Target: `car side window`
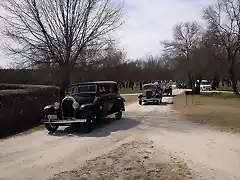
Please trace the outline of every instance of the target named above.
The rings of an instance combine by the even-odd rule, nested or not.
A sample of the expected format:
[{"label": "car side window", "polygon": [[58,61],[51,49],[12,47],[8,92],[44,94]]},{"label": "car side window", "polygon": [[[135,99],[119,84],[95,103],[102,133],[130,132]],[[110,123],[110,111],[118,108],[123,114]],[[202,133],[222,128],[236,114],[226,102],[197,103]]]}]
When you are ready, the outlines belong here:
[{"label": "car side window", "polygon": [[109,94],[110,92],[110,86],[107,84],[100,84],[99,87],[99,93],[102,94]]},{"label": "car side window", "polygon": [[101,83],[99,86],[99,93],[101,94],[105,94],[105,89],[103,85]]},{"label": "car side window", "polygon": [[116,93],[118,89],[116,84],[111,84],[110,87],[110,93]]},{"label": "car side window", "polygon": [[110,93],[110,84],[104,84],[105,89],[106,91],[105,90],[106,94],[108,94]]}]

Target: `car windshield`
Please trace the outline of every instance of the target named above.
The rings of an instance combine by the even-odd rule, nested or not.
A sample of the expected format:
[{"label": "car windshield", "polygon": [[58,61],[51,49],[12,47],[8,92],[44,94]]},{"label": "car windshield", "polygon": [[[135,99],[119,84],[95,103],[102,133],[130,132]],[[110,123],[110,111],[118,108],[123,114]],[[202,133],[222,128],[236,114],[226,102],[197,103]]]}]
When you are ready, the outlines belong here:
[{"label": "car windshield", "polygon": [[93,84],[89,85],[79,85],[70,87],[70,93],[73,94],[89,93],[96,93],[97,91],[97,85]]},{"label": "car windshield", "polygon": [[202,85],[210,85],[209,82],[205,81],[201,82]]},{"label": "car windshield", "polygon": [[167,88],[168,85],[166,84],[161,84],[162,89],[163,88]]},{"label": "car windshield", "polygon": [[155,85],[144,85],[143,88],[145,90],[154,90],[154,92],[157,88],[157,86]]}]

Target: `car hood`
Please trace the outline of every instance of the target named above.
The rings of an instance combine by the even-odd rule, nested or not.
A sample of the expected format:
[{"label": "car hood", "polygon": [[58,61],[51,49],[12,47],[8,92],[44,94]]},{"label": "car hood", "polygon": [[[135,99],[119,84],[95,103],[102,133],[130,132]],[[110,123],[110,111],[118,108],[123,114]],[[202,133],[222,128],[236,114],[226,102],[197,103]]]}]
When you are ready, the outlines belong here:
[{"label": "car hood", "polygon": [[63,101],[66,100],[70,100],[78,102],[79,104],[92,103],[95,97],[96,96],[89,96],[75,95],[67,95],[63,100]]}]

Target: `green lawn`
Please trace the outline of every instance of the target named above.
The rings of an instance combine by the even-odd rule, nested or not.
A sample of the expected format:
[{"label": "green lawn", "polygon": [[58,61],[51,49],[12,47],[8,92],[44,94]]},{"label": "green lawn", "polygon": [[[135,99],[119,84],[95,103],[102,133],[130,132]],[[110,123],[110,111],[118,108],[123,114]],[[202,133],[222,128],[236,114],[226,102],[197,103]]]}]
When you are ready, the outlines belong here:
[{"label": "green lawn", "polygon": [[129,94],[140,93],[141,91],[139,87],[134,88],[133,90],[130,88],[121,88],[120,93],[121,94]]},{"label": "green lawn", "polygon": [[[228,84],[224,84],[224,86],[222,86],[221,82],[219,85],[219,88],[216,89],[219,91],[232,91],[232,87],[227,85]],[[237,84],[238,90],[240,90],[240,83]]]}]

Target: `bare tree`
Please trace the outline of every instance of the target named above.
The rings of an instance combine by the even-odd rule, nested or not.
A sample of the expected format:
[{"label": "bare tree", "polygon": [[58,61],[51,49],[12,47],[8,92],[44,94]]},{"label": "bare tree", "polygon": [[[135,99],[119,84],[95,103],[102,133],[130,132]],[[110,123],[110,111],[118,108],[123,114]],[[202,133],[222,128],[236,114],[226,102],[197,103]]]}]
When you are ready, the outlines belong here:
[{"label": "bare tree", "polygon": [[186,67],[187,74],[189,82],[189,87],[190,85],[193,89],[193,75],[192,68],[190,64],[193,58],[192,59],[192,54],[194,50],[198,47],[202,32],[200,25],[199,25],[195,22],[184,22],[186,23],[181,23],[176,25],[173,30],[173,40],[171,41],[163,41],[162,43],[164,46],[165,51],[169,53],[173,56],[179,57],[183,57],[186,61],[186,63],[190,63]]},{"label": "bare tree", "polygon": [[109,34],[111,32],[121,25],[123,3],[115,4],[115,0],[2,0],[1,5],[6,11],[7,16],[1,17],[6,27],[4,33],[22,46],[16,48],[8,47],[13,52],[19,55],[33,64],[43,64],[48,63],[57,65],[62,73],[63,86],[66,90],[70,82],[70,77],[71,71],[79,60],[82,60],[82,56],[86,51],[89,46],[93,47],[97,47],[101,46]]},{"label": "bare tree", "polygon": [[[216,4],[210,6],[204,10],[204,19],[208,21],[209,25],[209,30],[215,42],[213,44],[215,45],[214,52],[219,54],[223,57],[224,54],[227,60],[228,70],[232,85],[233,92],[239,95],[239,92],[237,88],[237,84],[236,71],[237,55],[239,54],[240,46],[240,0],[217,0]],[[218,55],[219,60],[223,60],[224,58],[220,58]]]}]

